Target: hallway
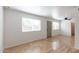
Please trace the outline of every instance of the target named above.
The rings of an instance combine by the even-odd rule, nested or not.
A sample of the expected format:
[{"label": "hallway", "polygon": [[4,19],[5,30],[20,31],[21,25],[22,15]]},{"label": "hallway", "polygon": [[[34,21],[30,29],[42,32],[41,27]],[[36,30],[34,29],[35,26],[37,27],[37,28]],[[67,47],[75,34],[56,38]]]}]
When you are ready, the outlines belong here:
[{"label": "hallway", "polygon": [[[59,35],[51,38],[34,41],[26,44],[23,44],[15,47],[9,48],[4,50],[4,52],[11,53],[64,53],[71,52],[75,52],[76,50],[74,50],[73,45],[74,47],[73,43],[74,45],[74,37],[70,37]],[[77,51],[77,52],[78,52],[79,51]]]}]

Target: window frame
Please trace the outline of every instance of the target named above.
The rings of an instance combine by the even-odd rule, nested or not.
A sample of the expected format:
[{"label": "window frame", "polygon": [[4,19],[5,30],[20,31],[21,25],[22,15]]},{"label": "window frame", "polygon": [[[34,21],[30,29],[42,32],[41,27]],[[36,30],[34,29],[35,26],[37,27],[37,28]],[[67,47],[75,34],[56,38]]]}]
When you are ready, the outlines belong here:
[{"label": "window frame", "polygon": [[[22,20],[22,32],[33,32],[33,31],[41,31],[41,20],[38,19],[34,19],[34,18],[27,18],[27,17],[22,17],[21,21]],[[28,21],[32,25],[26,26],[26,27],[30,27],[31,29],[30,30],[27,30],[28,28],[23,27],[25,26],[24,24],[25,22],[24,21]],[[38,22],[38,29],[35,29],[35,26],[37,26],[36,24],[37,24],[37,23],[35,24],[35,21]],[[32,26],[35,25],[35,26]],[[27,19],[25,20],[25,19]],[[24,19],[24,20],[23,19]],[[28,19],[28,20],[27,20]],[[39,21],[39,22],[38,21]],[[27,23],[27,22],[26,22]],[[26,24],[27,25],[27,24]],[[26,30],[25,30],[26,29]]]},{"label": "window frame", "polygon": [[[52,22],[52,30],[56,31],[55,30],[59,30],[60,29],[60,25],[58,21],[54,21]],[[53,24],[56,23],[56,24]],[[58,25],[55,25],[58,24]],[[57,26],[58,26],[58,27]],[[57,28],[56,27],[57,27]]]}]

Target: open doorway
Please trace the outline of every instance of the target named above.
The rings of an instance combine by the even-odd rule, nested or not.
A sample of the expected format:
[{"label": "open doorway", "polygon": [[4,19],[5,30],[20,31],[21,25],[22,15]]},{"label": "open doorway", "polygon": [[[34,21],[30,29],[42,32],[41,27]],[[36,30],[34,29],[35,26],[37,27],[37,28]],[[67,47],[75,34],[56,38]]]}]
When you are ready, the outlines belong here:
[{"label": "open doorway", "polygon": [[52,22],[51,21],[47,21],[47,38],[52,37]]},{"label": "open doorway", "polygon": [[72,47],[74,47],[75,43],[75,23],[71,22],[71,35],[72,41],[71,39]]},{"label": "open doorway", "polygon": [[75,36],[75,24],[73,23],[71,23],[71,36]]},{"label": "open doorway", "polygon": [[58,21],[47,21],[47,38],[56,36],[60,35],[60,22]]}]

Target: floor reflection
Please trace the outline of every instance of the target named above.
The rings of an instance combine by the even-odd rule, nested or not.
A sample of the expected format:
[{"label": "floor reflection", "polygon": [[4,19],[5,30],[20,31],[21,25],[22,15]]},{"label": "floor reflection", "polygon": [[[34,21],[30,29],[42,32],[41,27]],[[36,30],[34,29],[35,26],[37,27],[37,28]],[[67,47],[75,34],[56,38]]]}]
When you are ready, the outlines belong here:
[{"label": "floor reflection", "polygon": [[74,52],[73,51],[72,49],[71,51],[73,43],[72,42],[73,38],[65,36],[58,36],[54,37],[46,39],[34,41],[27,44],[20,45],[15,47],[9,48],[4,50],[4,52],[11,53],[59,53],[72,52],[70,51]]},{"label": "floor reflection", "polygon": [[58,49],[60,44],[59,45],[59,41],[53,41],[52,44],[52,48],[53,50],[57,50]]}]

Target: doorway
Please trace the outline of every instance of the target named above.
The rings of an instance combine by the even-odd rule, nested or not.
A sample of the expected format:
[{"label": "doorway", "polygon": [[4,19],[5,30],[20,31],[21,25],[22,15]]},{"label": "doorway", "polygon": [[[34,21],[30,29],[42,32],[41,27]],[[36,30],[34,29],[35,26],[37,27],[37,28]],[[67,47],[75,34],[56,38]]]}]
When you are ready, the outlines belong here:
[{"label": "doorway", "polygon": [[72,47],[74,47],[75,43],[75,23],[71,22],[71,35],[72,39],[71,44],[72,42]]},{"label": "doorway", "polygon": [[47,21],[47,38],[52,37],[52,22],[51,21]]},{"label": "doorway", "polygon": [[73,23],[71,23],[71,36],[75,36],[75,24]]}]

